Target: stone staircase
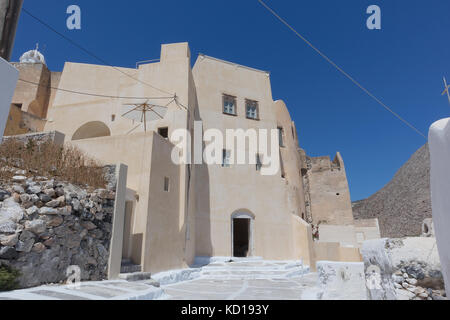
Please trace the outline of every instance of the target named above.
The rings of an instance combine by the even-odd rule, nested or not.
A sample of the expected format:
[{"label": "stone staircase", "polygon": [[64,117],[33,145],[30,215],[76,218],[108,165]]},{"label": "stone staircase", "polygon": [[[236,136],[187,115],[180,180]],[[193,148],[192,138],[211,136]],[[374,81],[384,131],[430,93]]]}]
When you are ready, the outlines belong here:
[{"label": "stone staircase", "polygon": [[300,277],[308,273],[309,273],[309,267],[303,266],[301,262],[262,261],[254,260],[241,260],[230,262],[214,262],[201,268],[201,276],[214,278],[233,279],[264,279],[268,277],[275,279],[286,279]]},{"label": "stone staircase", "polygon": [[136,265],[129,259],[123,259],[121,265],[121,273],[126,273],[124,274],[132,273],[141,272],[141,265]]},{"label": "stone staircase", "polygon": [[151,273],[147,272],[142,272],[142,268],[141,265],[137,265],[133,263],[130,259],[123,259],[121,265],[121,272],[119,276],[119,280],[120,279],[132,282],[148,280],[148,284],[150,284],[154,286],[159,286],[159,283],[156,281],[152,281],[151,278]]}]

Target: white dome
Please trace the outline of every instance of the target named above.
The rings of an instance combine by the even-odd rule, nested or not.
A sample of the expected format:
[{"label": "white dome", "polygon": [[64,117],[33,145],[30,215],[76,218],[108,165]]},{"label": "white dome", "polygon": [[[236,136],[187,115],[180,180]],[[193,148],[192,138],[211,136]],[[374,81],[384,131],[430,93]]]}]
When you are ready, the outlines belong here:
[{"label": "white dome", "polygon": [[31,50],[23,54],[20,58],[20,63],[40,63],[45,64],[45,59],[43,55],[36,49],[37,50]]}]

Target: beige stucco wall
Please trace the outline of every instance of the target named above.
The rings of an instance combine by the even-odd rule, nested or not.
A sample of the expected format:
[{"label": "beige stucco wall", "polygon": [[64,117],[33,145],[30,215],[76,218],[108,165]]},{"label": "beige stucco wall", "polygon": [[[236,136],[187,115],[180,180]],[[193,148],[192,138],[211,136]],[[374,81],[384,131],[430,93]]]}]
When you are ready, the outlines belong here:
[{"label": "beige stucco wall", "polygon": [[[167,112],[162,120],[147,121],[147,133],[142,125],[133,130],[139,123],[120,116],[124,113],[123,104],[144,102],[144,100],[101,98],[83,95],[77,95],[62,91],[55,92],[48,114],[48,121],[44,130],[57,130],[66,133],[66,142],[74,144],[93,157],[105,163],[121,162],[128,166],[128,175],[127,188],[135,191],[139,200],[134,204],[131,257],[134,263],[143,264],[143,271],[154,272],[183,267],[192,262],[195,254],[194,217],[195,204],[193,191],[189,192],[193,179],[188,179],[188,169],[186,165],[176,165],[172,163],[170,156],[174,144],[155,133],[159,127],[169,127],[169,138],[173,131],[179,128],[191,128],[196,101],[195,88],[190,66],[190,52],[187,43],[162,45],[160,62],[140,66],[136,69],[119,69],[142,82],[137,81],[110,67],[104,66],[70,63],[66,63],[59,81],[60,88],[97,94],[127,97],[153,97],[148,102],[167,106]],[[107,126],[111,135],[102,137],[71,141],[74,133],[88,122],[99,122]],[[174,102],[167,104],[173,99],[151,86],[177,94],[178,101],[189,108],[189,113]],[[171,179],[171,191],[167,193],[163,191],[165,175]],[[190,174],[195,176],[195,168],[191,168]],[[140,82],[152,84],[148,86]]]},{"label": "beige stucco wall", "polygon": [[365,219],[361,220],[355,220],[353,225],[335,225],[319,224],[319,235],[320,241],[329,242],[337,242],[341,244],[341,246],[347,246],[360,247],[365,240],[378,239],[381,237],[378,223],[378,219]]},{"label": "beige stucco wall", "polygon": [[[308,239],[305,228],[293,228],[292,216],[301,214],[301,186],[296,177],[299,173],[296,162],[296,150],[291,128],[291,121],[283,102],[273,102],[269,74],[265,72],[247,68],[205,56],[199,56],[193,70],[197,93],[199,109],[198,118],[202,120],[204,130],[212,128],[220,130],[225,137],[227,129],[276,129],[280,125],[285,126],[286,148],[281,151],[286,173],[286,179],[281,178],[281,171],[273,176],[264,176],[256,171],[255,165],[233,165],[229,168],[223,168],[219,165],[204,165],[197,168],[197,178],[196,199],[197,203],[196,236],[196,256],[232,256],[232,238],[231,233],[232,215],[239,212],[246,212],[254,215],[253,246],[253,256],[260,256],[269,259],[300,259],[300,252],[306,251]],[[234,95],[237,100],[237,117],[223,114],[222,94]],[[259,120],[245,119],[245,98],[259,102]],[[301,242],[294,244],[294,238]]]},{"label": "beige stucco wall", "polygon": [[293,232],[294,252],[293,256],[297,259],[301,259],[305,265],[309,265],[312,270],[315,270],[315,265],[316,259],[314,251],[314,244],[312,240],[312,235],[311,226],[302,219],[300,217],[292,215],[291,217],[292,221]]},{"label": "beige stucco wall", "polygon": [[316,241],[313,245],[316,262],[319,261],[327,261],[350,262],[362,262],[362,257],[359,248],[347,247],[341,245],[337,242],[332,242]]},{"label": "beige stucco wall", "polygon": [[45,118],[49,103],[50,94],[51,74],[46,65],[38,63],[37,64],[25,63],[15,63],[13,64],[19,71],[19,78],[34,83],[34,84],[21,81],[18,81],[17,87],[12,102],[14,104],[22,104],[22,111],[30,113],[41,118]]}]

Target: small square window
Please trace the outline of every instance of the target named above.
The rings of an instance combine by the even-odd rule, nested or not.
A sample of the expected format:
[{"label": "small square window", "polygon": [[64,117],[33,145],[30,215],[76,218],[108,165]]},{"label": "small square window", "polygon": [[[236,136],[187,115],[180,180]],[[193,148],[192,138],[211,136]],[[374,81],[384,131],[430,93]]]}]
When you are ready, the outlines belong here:
[{"label": "small square window", "polygon": [[163,137],[163,138],[168,139],[169,131],[168,127],[162,127],[164,128],[159,128],[158,130],[158,134]]},{"label": "small square window", "polygon": [[165,192],[169,192],[170,185],[170,181],[168,177],[165,177],[164,180],[164,190]]},{"label": "small square window", "polygon": [[231,151],[229,150],[223,149],[222,163],[222,167],[228,168],[229,166],[230,168]]},{"label": "small square window", "polygon": [[258,120],[259,118],[258,102],[250,100],[246,100],[246,116],[249,120],[250,119]]},{"label": "small square window", "polygon": [[223,113],[226,114],[232,115],[236,115],[236,97],[231,96],[227,95],[224,95],[223,98]]}]

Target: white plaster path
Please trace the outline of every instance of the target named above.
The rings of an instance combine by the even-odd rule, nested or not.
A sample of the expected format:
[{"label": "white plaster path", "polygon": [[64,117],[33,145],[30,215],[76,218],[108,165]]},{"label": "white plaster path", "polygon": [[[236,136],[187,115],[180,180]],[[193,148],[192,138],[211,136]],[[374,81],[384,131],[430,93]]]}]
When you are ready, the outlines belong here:
[{"label": "white plaster path", "polygon": [[289,300],[316,299],[317,294],[317,273],[308,273],[309,269],[296,262],[283,262],[256,260],[243,260],[231,263],[217,261],[203,267],[162,273],[154,275],[154,279],[162,284],[156,288],[153,281],[146,281],[128,282],[123,280],[115,281],[89,282],[82,283],[79,288],[61,285],[44,286],[4,293],[0,293],[0,300],[152,300],[156,299],[173,300]]},{"label": "white plaster path", "polygon": [[172,284],[162,284],[161,288],[163,289],[166,295],[160,298],[175,300],[301,300],[304,295],[304,293],[317,285],[317,273],[308,273],[309,269],[296,262],[254,261],[246,260],[231,263],[221,262],[216,262],[202,268],[200,275],[196,279]]}]

